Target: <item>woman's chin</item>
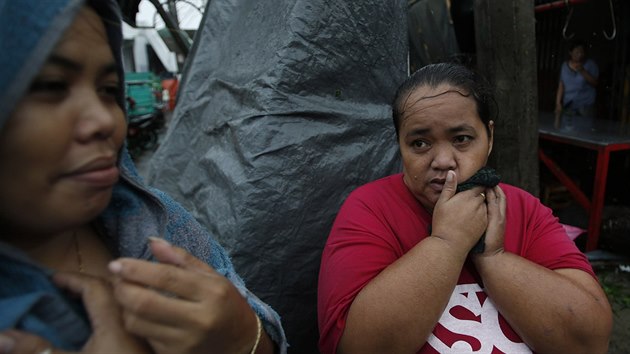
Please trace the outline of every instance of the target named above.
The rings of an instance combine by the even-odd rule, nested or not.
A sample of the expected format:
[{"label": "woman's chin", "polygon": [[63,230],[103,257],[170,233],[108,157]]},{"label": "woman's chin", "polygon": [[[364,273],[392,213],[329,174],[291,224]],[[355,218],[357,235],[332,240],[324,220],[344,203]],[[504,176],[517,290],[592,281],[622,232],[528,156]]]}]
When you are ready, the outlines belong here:
[{"label": "woman's chin", "polygon": [[106,209],[110,202],[112,195],[112,188],[108,189],[102,190],[97,193],[93,193],[89,196],[80,196],[72,202],[69,200],[67,210],[70,211],[70,215],[74,215],[83,223],[88,223],[92,221]]},{"label": "woman's chin", "polygon": [[437,197],[431,195],[430,194],[428,198],[426,197],[428,196],[424,195],[419,197],[417,195],[416,198],[420,203],[423,207],[426,210],[430,213],[432,213],[439,198],[439,194]]}]

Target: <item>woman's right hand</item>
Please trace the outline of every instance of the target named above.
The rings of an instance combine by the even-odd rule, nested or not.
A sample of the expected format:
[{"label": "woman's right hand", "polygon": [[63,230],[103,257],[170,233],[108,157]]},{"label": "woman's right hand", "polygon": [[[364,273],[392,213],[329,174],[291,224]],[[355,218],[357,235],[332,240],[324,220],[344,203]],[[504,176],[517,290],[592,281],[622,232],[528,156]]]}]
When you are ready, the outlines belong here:
[{"label": "woman's right hand", "polygon": [[60,287],[81,296],[83,302],[89,317],[92,328],[92,335],[82,350],[85,353],[151,353],[147,343],[126,331],[123,324],[122,313],[115,298],[111,284],[104,279],[73,273],[57,273],[52,280]]},{"label": "woman's right hand", "polygon": [[[129,353],[139,354],[152,353],[146,342],[126,332],[123,325],[121,312],[114,297],[111,285],[104,279],[76,273],[60,273],[54,275],[53,280],[59,287],[67,290],[81,297],[88,315],[92,328],[92,334],[80,353],[92,354]],[[38,336],[26,332],[15,330],[10,330],[0,334],[0,354],[29,354],[48,353],[55,354],[68,353],[55,348],[46,340]]]},{"label": "woman's right hand", "polygon": [[[230,281],[207,264],[180,248],[176,247],[161,239],[153,239],[149,246],[158,263],[135,259],[123,258],[110,263],[110,269],[117,277],[114,286],[116,298],[124,310],[123,316],[125,328],[147,340],[156,353],[206,353],[210,351],[221,353],[250,353],[257,338],[257,324],[256,315],[245,298]],[[262,329],[257,353],[273,353],[273,343]]]},{"label": "woman's right hand", "polygon": [[487,205],[484,197],[480,194],[485,191],[485,187],[477,187],[456,194],[457,183],[455,171],[449,171],[439,199],[436,204],[433,212],[432,225],[432,236],[441,238],[447,241],[463,254],[467,254],[481,237],[488,225]]}]

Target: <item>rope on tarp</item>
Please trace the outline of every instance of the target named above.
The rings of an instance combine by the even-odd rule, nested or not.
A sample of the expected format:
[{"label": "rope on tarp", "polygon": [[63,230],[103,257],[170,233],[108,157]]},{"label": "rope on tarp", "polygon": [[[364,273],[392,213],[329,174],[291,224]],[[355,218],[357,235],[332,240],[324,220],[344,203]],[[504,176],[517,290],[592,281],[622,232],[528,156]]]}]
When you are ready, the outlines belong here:
[{"label": "rope on tarp", "polygon": [[573,5],[585,3],[590,0],[556,0],[554,1],[540,2],[536,2],[535,8],[535,12],[537,13],[555,9],[569,7]]}]

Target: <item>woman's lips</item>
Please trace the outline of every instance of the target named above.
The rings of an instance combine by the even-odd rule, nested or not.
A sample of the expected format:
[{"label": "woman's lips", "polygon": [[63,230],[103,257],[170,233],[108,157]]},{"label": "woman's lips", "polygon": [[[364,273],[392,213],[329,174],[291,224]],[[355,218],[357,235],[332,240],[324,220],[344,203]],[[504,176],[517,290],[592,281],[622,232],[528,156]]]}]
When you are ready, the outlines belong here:
[{"label": "woman's lips", "polygon": [[443,190],[443,188],[445,181],[444,179],[433,179],[435,180],[431,180],[429,185],[431,189],[439,193]]},{"label": "woman's lips", "polygon": [[88,171],[72,175],[73,178],[77,180],[91,185],[95,187],[110,187],[114,185],[118,180],[119,174],[119,169],[115,166],[111,166],[111,167],[100,169]]},{"label": "woman's lips", "polygon": [[90,164],[91,166],[83,168],[71,174],[67,175],[67,177],[79,182],[87,184],[97,188],[107,188],[113,186],[118,181],[119,175],[119,170],[115,163],[109,163],[105,164],[96,162],[97,163]]}]

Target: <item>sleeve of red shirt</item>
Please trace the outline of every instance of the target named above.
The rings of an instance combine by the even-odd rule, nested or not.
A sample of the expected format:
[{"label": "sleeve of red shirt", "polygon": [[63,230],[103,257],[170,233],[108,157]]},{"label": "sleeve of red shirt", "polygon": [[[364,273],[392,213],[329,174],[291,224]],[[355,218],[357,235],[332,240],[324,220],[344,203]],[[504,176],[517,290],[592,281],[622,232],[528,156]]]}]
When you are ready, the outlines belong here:
[{"label": "sleeve of red shirt", "polygon": [[[526,192],[511,186],[502,184],[501,188],[505,191],[508,202],[505,239],[505,249],[549,269],[573,268],[582,270],[596,277],[590,264],[585,256],[568,236],[565,230],[559,222],[557,217],[553,215],[552,210],[542,204],[537,198]],[[514,236],[521,233],[522,237]]]},{"label": "sleeve of red shirt", "polygon": [[341,208],[337,216],[323,252],[318,285],[318,317],[320,336],[319,346],[322,353],[335,353],[338,344],[344,329],[350,305],[355,297],[369,281],[375,277],[386,267],[400,257],[400,250],[383,236],[393,234],[383,216],[373,210],[363,201],[361,188],[351,193]]}]

